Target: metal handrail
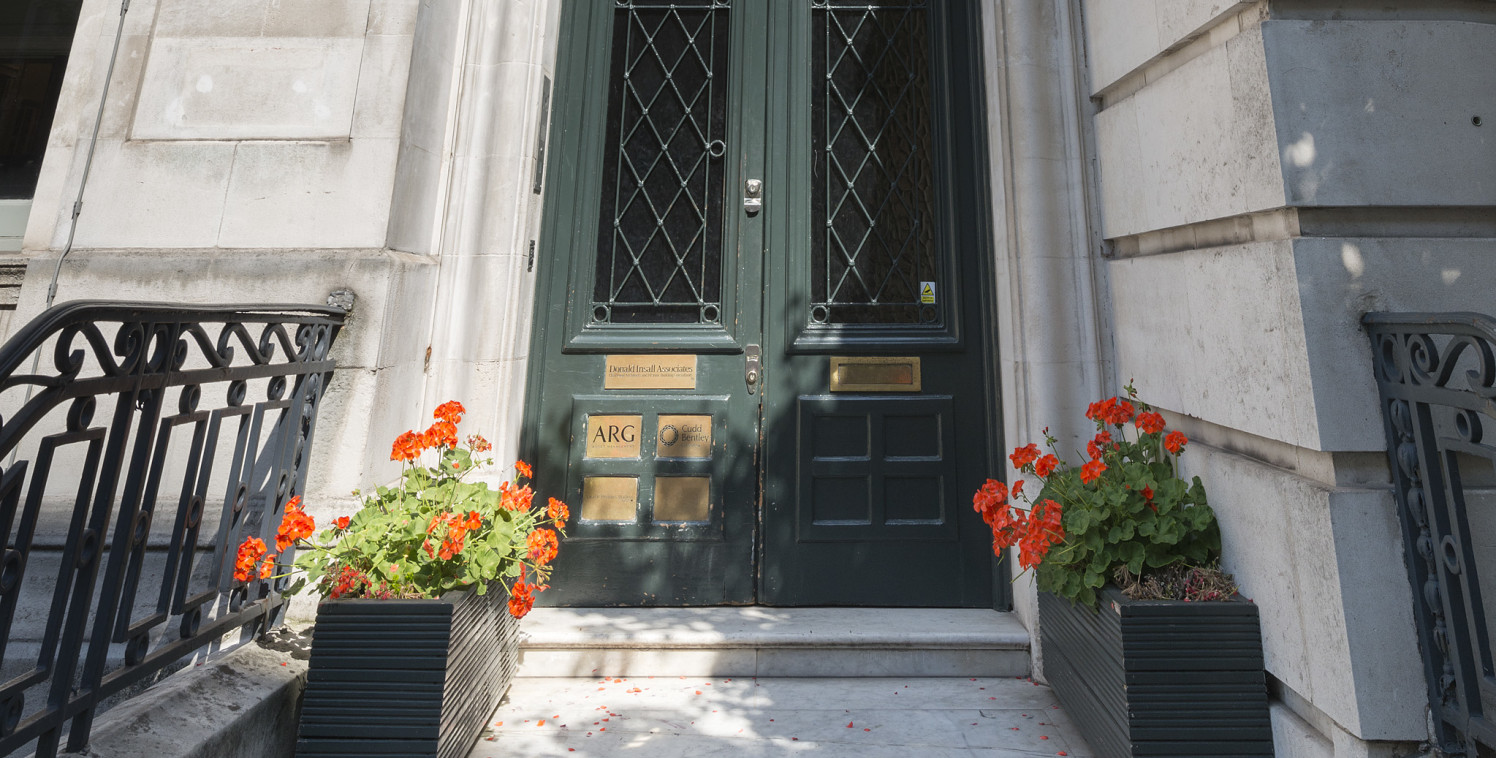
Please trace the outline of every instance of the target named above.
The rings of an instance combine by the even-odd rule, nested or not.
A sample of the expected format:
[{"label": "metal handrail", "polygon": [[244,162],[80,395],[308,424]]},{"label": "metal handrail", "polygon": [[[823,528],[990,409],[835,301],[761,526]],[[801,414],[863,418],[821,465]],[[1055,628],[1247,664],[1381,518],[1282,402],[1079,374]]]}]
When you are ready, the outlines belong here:
[{"label": "metal handrail", "polygon": [[[38,758],[55,756],[67,727],[67,750],[83,750],[100,702],[238,629],[264,631],[280,616],[284,580],[235,582],[232,570],[237,545],[248,535],[273,543],[278,517],[291,497],[303,491],[318,407],[335,365],[329,352],[347,314],[340,308],[297,305],[212,306],[76,301],[50,307],[0,347],[0,456],[13,458],[0,473],[0,533],[6,541],[0,564],[0,663],[17,664],[16,621],[23,593],[49,599],[30,670],[0,683],[0,754],[9,754],[35,739]],[[50,518],[66,525],[56,545],[38,539],[38,530]],[[55,577],[39,574],[43,559],[56,559]],[[20,374],[38,356],[47,369]],[[216,530],[200,535],[216,513]],[[27,697],[44,701],[28,709]]]}]

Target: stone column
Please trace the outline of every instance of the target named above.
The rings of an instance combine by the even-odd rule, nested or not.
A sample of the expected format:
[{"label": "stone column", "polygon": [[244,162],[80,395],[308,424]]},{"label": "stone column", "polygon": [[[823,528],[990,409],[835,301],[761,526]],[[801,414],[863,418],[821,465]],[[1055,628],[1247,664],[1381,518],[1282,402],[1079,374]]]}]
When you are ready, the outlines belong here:
[{"label": "stone column", "polygon": [[529,244],[538,237],[540,200],[535,181],[540,165],[538,130],[548,121],[542,109],[543,91],[553,76],[560,3],[556,0],[508,0],[502,3],[448,0],[425,7],[418,28],[412,82],[390,231],[392,247],[430,257],[439,263],[434,290],[405,304],[414,321],[426,320],[423,410],[452,398],[463,402],[470,412],[462,431],[482,433],[495,442],[495,460],[505,466],[514,459],[522,409],[534,293]]}]

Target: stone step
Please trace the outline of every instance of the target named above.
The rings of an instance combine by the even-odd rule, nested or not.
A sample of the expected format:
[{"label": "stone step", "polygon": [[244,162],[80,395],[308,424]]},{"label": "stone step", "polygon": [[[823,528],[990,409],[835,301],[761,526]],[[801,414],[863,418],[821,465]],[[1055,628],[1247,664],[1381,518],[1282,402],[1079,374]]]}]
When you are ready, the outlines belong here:
[{"label": "stone step", "polygon": [[1012,613],[978,609],[777,608],[754,606],[694,608],[535,608],[521,624],[520,677],[663,676],[794,677],[976,677],[1027,676],[1030,672],[1029,634]]}]

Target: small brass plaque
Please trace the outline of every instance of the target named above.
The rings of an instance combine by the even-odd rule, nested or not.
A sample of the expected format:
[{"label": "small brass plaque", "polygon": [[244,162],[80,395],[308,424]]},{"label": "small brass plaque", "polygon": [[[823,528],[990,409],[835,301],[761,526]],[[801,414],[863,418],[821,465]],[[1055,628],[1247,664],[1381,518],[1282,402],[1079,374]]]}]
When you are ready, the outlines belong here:
[{"label": "small brass plaque", "polygon": [[657,477],[655,481],[655,497],[653,518],[656,522],[669,521],[708,521],[710,517],[710,477],[700,476],[696,477]]},{"label": "small brass plaque", "polygon": [[587,458],[639,458],[641,445],[640,438],[642,419],[641,415],[594,415],[588,417],[585,452]]},{"label": "small brass plaque", "polygon": [[657,449],[656,456],[663,458],[710,458],[712,445],[712,415],[659,415],[658,420]]},{"label": "small brass plaque", "polygon": [[583,489],[581,509],[581,519],[588,521],[636,521],[638,494],[638,479],[634,477],[586,477],[583,481]]},{"label": "small brass plaque", "polygon": [[607,355],[605,363],[604,389],[696,389],[697,357],[693,355]]},{"label": "small brass plaque", "polygon": [[830,391],[836,392],[921,392],[921,359],[917,357],[831,357],[830,362]]}]

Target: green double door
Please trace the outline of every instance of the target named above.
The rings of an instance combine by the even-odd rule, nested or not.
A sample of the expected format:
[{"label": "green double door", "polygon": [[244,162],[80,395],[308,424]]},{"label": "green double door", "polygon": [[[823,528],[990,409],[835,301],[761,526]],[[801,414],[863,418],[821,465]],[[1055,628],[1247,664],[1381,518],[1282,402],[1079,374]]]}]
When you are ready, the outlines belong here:
[{"label": "green double door", "polygon": [[970,504],[999,444],[991,324],[986,315],[989,252],[974,2],[812,0],[578,1],[563,8],[523,449],[536,460],[539,489],[566,498],[574,514],[545,603],[575,605],[766,605],[990,606],[1007,602],[984,526]]}]

